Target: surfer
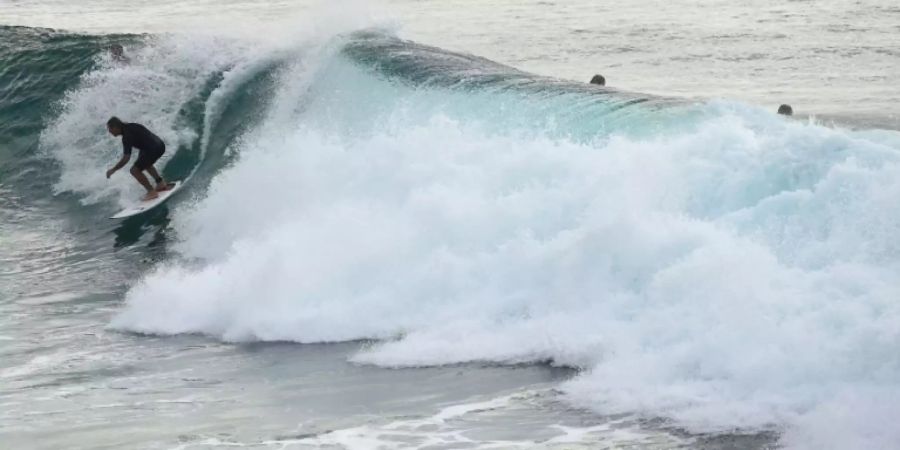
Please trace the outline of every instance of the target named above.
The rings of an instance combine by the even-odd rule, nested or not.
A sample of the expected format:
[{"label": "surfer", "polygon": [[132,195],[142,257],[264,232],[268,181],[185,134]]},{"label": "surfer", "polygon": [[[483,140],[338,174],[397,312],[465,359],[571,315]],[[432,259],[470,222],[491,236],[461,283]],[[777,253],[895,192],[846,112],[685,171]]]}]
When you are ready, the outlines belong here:
[{"label": "surfer", "polygon": [[[117,137],[122,136],[123,155],[116,165],[106,172],[106,177],[110,178],[112,174],[126,165],[131,158],[132,147],[137,147],[140,152],[136,161],[130,170],[131,175],[148,191],[142,200],[146,201],[158,198],[158,193],[170,189],[172,186],[164,180],[153,164],[165,153],[165,144],[161,139],[139,123],[126,123],[115,117],[111,117],[107,123],[107,128],[110,134]],[[144,171],[148,172],[156,183],[155,189],[144,175]]]},{"label": "surfer", "polygon": [[117,44],[113,44],[110,48],[111,57],[114,61],[122,63],[126,63],[130,62],[130,59],[124,55],[124,49],[122,45]]}]

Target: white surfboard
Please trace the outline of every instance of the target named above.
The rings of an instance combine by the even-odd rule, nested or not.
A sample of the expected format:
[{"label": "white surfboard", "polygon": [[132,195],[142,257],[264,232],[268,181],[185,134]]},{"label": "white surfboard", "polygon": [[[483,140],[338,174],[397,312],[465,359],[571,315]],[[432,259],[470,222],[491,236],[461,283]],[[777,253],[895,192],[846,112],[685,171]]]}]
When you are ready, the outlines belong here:
[{"label": "white surfboard", "polygon": [[172,188],[166,191],[159,193],[158,197],[152,200],[145,201],[139,200],[136,204],[121,211],[109,218],[114,219],[121,219],[133,216],[150,210],[162,204],[178,190],[182,187],[182,181],[174,181],[169,183],[174,185]]}]

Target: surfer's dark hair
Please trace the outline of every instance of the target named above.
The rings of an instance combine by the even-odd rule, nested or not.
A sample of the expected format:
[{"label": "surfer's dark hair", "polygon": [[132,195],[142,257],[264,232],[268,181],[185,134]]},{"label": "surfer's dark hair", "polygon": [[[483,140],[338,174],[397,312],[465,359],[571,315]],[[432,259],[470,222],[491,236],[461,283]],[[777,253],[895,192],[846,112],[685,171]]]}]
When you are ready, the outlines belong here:
[{"label": "surfer's dark hair", "polygon": [[118,117],[112,116],[107,122],[107,126],[111,128],[115,128],[119,129],[123,128],[124,124]]}]

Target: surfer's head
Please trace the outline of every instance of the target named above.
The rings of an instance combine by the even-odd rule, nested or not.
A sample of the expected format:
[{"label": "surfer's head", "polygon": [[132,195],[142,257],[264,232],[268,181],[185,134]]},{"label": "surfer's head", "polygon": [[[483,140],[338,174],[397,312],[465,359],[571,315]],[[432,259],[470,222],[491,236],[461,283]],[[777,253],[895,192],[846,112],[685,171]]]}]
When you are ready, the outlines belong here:
[{"label": "surfer's head", "polygon": [[129,58],[124,55],[124,49],[122,45],[116,44],[112,44],[109,49],[112,60],[119,62],[125,62],[125,63],[129,62]]},{"label": "surfer's head", "polygon": [[123,130],[124,124],[118,117],[112,116],[107,122],[107,128],[110,134],[114,136],[120,136]]},{"label": "surfer's head", "polygon": [[606,82],[605,77],[599,74],[595,74],[590,81],[590,84],[594,84],[604,86]]},{"label": "surfer's head", "polygon": [[792,107],[787,104],[783,104],[779,106],[777,113],[781,115],[792,116],[793,112]]}]

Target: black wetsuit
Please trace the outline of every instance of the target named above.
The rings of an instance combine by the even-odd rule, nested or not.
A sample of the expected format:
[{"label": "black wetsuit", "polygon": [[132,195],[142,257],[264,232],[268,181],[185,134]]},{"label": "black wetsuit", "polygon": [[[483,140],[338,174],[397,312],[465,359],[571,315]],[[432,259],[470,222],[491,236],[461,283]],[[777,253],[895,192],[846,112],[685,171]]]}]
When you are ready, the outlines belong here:
[{"label": "black wetsuit", "polygon": [[122,137],[123,151],[124,155],[130,158],[133,146],[140,150],[138,158],[134,165],[141,170],[145,170],[154,164],[165,152],[165,144],[161,139],[142,125],[137,123],[125,123],[122,132]]}]

